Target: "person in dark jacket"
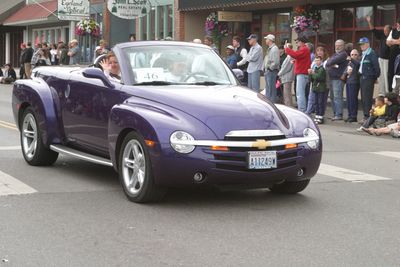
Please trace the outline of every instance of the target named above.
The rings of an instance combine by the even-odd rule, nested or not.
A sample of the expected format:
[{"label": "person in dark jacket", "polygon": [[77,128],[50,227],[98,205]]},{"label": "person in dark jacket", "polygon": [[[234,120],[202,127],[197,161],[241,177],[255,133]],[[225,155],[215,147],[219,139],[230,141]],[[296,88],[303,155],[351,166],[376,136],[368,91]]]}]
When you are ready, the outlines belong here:
[{"label": "person in dark jacket", "polygon": [[399,104],[397,100],[397,94],[393,92],[389,92],[391,93],[387,93],[384,100],[386,105],[385,120],[387,125],[392,123],[396,122],[397,118],[397,114],[399,113]]},{"label": "person in dark jacket", "polygon": [[343,120],[343,96],[344,82],[340,79],[347,66],[347,54],[345,50],[345,44],[343,40],[340,39],[335,42],[335,52],[336,52],[333,56],[329,58],[326,64],[326,67],[328,71],[329,77],[331,81],[331,88],[332,88],[334,103],[333,101],[334,112],[334,116],[332,120]]},{"label": "person in dark jacket", "polygon": [[29,79],[31,76],[31,69],[32,71],[31,61],[33,56],[34,50],[33,50],[31,42],[28,42],[26,46],[26,50],[24,54],[23,60],[25,72],[25,77]]},{"label": "person in dark jacket", "polygon": [[20,78],[21,79],[22,79],[26,78],[24,66],[24,59],[26,51],[26,45],[25,43],[21,43],[20,46],[21,52],[19,60],[20,68],[19,74]]},{"label": "person in dark jacket", "polygon": [[357,122],[358,102],[358,97],[360,86],[359,69],[360,63],[358,50],[354,49],[350,52],[350,56],[348,59],[348,65],[343,75],[345,77],[346,83],[347,109],[348,107],[348,118],[344,121],[349,122]]},{"label": "person in dark jacket", "polygon": [[315,94],[315,101],[316,111],[315,122],[318,124],[322,124],[324,121],[325,108],[325,104],[326,78],[326,72],[323,66],[322,65],[322,58],[318,56],[316,57],[315,58],[315,63],[316,65],[314,70],[310,69],[308,70],[310,75],[311,88],[312,90]]},{"label": "person in dark jacket", "polygon": [[395,74],[394,71],[394,64],[397,56],[400,55],[400,18],[398,18],[396,25],[396,27],[391,30],[386,40],[386,43],[389,47],[389,66],[388,70],[389,86],[389,91],[391,92],[394,88],[392,87],[393,83],[393,78]]},{"label": "person in dark jacket", "polygon": [[16,72],[15,71],[10,63],[5,64],[5,69],[4,73],[1,73],[1,76],[4,76],[0,78],[0,83],[7,84],[14,82],[17,78],[16,76]]},{"label": "person in dark jacket", "polygon": [[362,57],[359,70],[360,76],[361,97],[361,101],[363,106],[363,110],[364,120],[368,119],[370,109],[373,103],[373,96],[374,86],[375,82],[380,75],[380,69],[379,65],[378,58],[374,50],[370,47],[370,43],[368,37],[363,37],[359,39],[359,44],[362,51]]}]

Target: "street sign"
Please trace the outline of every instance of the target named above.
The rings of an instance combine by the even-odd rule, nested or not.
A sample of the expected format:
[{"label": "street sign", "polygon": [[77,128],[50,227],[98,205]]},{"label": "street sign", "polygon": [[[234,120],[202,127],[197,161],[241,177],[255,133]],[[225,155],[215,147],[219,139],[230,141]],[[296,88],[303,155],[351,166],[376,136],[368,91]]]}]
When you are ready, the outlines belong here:
[{"label": "street sign", "polygon": [[151,4],[149,0],[108,0],[107,3],[107,7],[110,12],[114,15],[121,18],[126,19],[134,19],[138,17],[141,17],[145,15],[149,12],[151,8]]},{"label": "street sign", "polygon": [[90,5],[89,0],[58,0],[58,19],[61,20],[81,20],[87,18],[89,18],[89,7]]}]

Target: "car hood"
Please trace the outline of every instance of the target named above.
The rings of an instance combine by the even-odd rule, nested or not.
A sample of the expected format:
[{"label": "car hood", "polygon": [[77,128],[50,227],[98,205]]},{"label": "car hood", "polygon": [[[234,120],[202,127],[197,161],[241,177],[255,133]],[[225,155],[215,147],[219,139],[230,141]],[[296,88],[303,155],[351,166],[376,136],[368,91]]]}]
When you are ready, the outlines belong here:
[{"label": "car hood", "polygon": [[134,95],[167,105],[184,112],[196,118],[201,121],[206,125],[216,134],[219,139],[223,139],[226,134],[230,131],[237,130],[261,130],[265,129],[276,130],[281,130],[285,135],[289,134],[288,122],[284,115],[270,102],[261,95],[251,90],[238,86],[165,86],[161,87],[145,86],[147,87],[136,88]]}]

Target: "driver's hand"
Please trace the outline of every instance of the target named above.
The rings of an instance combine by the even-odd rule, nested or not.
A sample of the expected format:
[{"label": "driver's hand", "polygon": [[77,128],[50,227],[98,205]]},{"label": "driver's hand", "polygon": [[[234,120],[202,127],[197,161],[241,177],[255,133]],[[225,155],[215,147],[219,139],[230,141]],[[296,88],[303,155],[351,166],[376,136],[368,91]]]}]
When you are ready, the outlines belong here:
[{"label": "driver's hand", "polygon": [[110,65],[107,58],[103,59],[103,60],[99,62],[99,64],[103,69],[104,70],[110,70]]}]

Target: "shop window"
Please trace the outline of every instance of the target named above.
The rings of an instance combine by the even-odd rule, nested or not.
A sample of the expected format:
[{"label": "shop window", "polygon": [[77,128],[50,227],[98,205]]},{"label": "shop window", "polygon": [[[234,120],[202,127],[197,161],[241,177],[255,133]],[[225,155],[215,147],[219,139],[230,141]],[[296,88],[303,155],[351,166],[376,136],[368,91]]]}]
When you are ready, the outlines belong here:
[{"label": "shop window", "polygon": [[345,41],[345,43],[352,42],[353,42],[353,31],[337,31],[337,39],[341,39]]},{"label": "shop window", "polygon": [[[290,22],[290,13],[278,13],[274,14],[266,14],[262,15],[262,21],[261,25],[262,37],[263,37],[269,34],[273,34],[276,38],[275,43],[279,46],[284,44],[285,40],[290,40],[291,34],[291,30],[289,22]],[[266,48],[265,42],[263,38],[262,43],[263,47]]]},{"label": "shop window", "polygon": [[373,7],[371,6],[369,7],[357,7],[356,10],[356,27],[359,28],[368,28],[368,22],[367,24],[366,17],[368,16],[373,17]]},{"label": "shop window", "polygon": [[322,45],[323,46],[328,50],[326,51],[333,51],[334,43],[334,10],[321,10],[321,15],[322,19],[320,23],[320,29],[318,33],[317,38],[316,45],[318,46]]},{"label": "shop window", "polygon": [[376,9],[375,18],[375,24],[373,24],[377,27],[382,27],[386,25],[393,25],[396,15],[396,5],[392,4],[394,5],[378,5]]},{"label": "shop window", "polygon": [[354,15],[354,9],[352,8],[344,8],[339,10],[339,28],[351,28],[353,27]]}]

